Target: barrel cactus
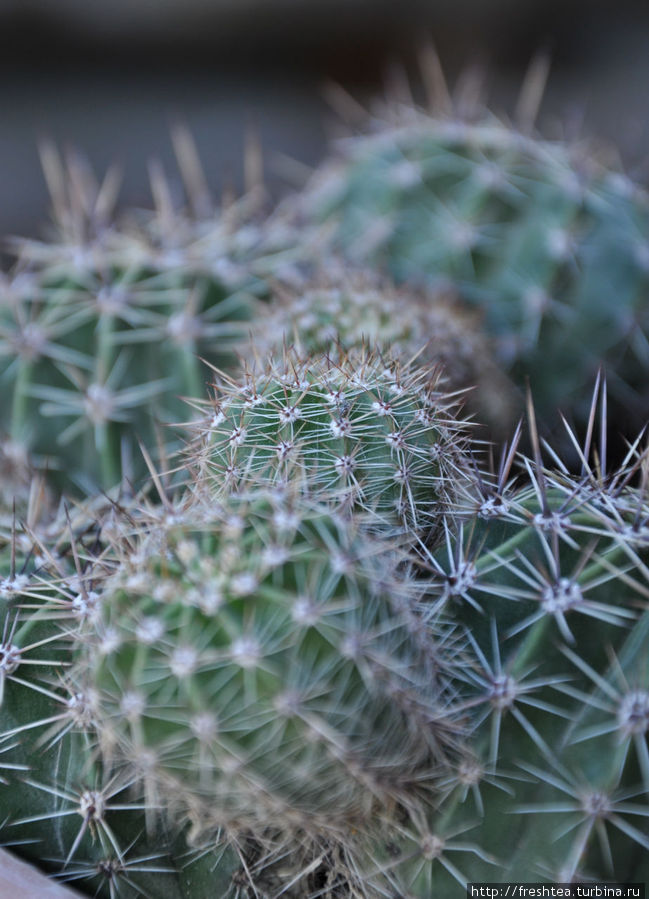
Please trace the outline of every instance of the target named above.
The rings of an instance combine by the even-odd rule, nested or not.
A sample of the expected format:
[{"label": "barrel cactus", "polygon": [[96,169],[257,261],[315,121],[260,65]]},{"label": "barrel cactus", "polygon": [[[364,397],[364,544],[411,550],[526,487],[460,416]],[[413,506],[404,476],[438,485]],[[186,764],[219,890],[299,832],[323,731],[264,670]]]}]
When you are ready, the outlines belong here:
[{"label": "barrel cactus", "polygon": [[176,213],[160,197],[167,187],[160,177],[153,181],[159,208],[154,213],[117,222],[110,216],[110,181],[97,185],[73,162],[66,173],[55,156],[49,163],[58,226],[50,241],[16,241],[17,266],[0,284],[0,410],[14,444],[32,452],[43,467],[60,471],[59,483],[83,493],[112,488],[125,478],[138,483],[146,470],[137,443],[142,441],[152,454],[172,441],[167,425],[185,415],[181,396],[202,394],[205,378],[199,355],[218,365],[234,364],[233,342],[243,338],[263,281],[256,272],[273,252],[261,249],[254,208],[243,200],[202,221]]},{"label": "barrel cactus", "polygon": [[199,501],[172,515],[164,514],[124,539],[118,565],[102,589],[101,605],[88,633],[77,676],[94,692],[101,754],[140,783],[151,804],[164,806],[173,820],[191,823],[194,842],[224,834],[235,841],[248,834],[287,857],[300,845],[337,845],[374,829],[377,813],[396,806],[419,807],[434,772],[447,769],[456,751],[459,729],[450,705],[453,664],[441,622],[432,641],[415,608],[418,583],[396,575],[395,550],[361,536],[356,524],[306,500],[300,489],[269,490],[261,484],[206,505]]},{"label": "barrel cactus", "polygon": [[[608,366],[612,398],[644,419],[649,409],[646,392],[649,276],[649,202],[643,189],[620,173],[609,169],[581,146],[540,139],[474,109],[468,119],[452,112],[427,112],[397,101],[378,107],[364,131],[341,142],[333,158],[317,169],[303,192],[287,201],[288,214],[305,227],[323,227],[328,241],[356,263],[382,265],[400,282],[452,285],[465,301],[483,310],[487,328],[498,344],[499,357],[520,384],[529,375],[541,418],[551,420],[566,398],[591,383],[601,362]],[[587,407],[569,411],[584,422]]]},{"label": "barrel cactus", "polygon": [[301,482],[306,493],[325,499],[329,504],[366,520],[368,525],[390,532],[427,533],[435,529],[439,515],[469,475],[468,458],[464,453],[468,428],[453,416],[458,398],[439,389],[439,371],[414,368],[362,348],[346,353],[301,359],[293,348],[285,351],[283,357],[247,371],[236,381],[222,379],[196,428],[197,435],[189,447],[188,462],[196,471],[195,481],[214,496],[238,489],[239,482],[252,475],[271,484]]},{"label": "barrel cactus", "polygon": [[446,796],[428,816],[395,829],[390,852],[384,845],[379,868],[400,895],[425,898],[431,895],[464,896],[466,882],[646,882],[649,841],[649,626],[647,570],[647,508],[646,455],[635,452],[624,467],[612,472],[585,464],[580,477],[527,460],[528,482],[518,487],[504,484],[476,495],[474,511],[458,528],[447,528],[447,546],[428,557],[430,614],[446,613],[465,632],[464,665],[456,685],[470,736],[464,744],[465,756],[444,783]]},{"label": "barrel cactus", "polygon": [[500,437],[509,430],[518,401],[515,390],[494,359],[493,349],[481,326],[481,318],[446,290],[421,290],[405,287],[399,288],[370,270],[356,270],[332,254],[299,278],[297,266],[290,280],[279,273],[273,280],[270,301],[262,306],[251,328],[251,345],[241,354],[264,359],[280,352],[283,346],[295,345],[300,355],[335,354],[368,344],[381,348],[405,362],[415,359],[419,366],[441,367],[448,391],[466,390],[465,402],[468,410],[473,413],[477,424],[488,424],[492,433]]},{"label": "barrel cactus", "polygon": [[3,623],[0,718],[0,837],[5,845],[88,893],[111,897],[241,895],[241,890],[298,897],[317,893],[319,883],[371,896],[357,869],[356,834],[379,831],[394,807],[415,808],[425,803],[434,771],[445,770],[456,752],[461,726],[452,710],[452,633],[441,620],[433,642],[414,605],[422,587],[407,577],[405,557],[396,543],[369,542],[356,523],[306,499],[299,483],[281,492],[261,485],[206,504],[200,488],[180,501],[118,509],[93,524],[83,510],[69,510],[56,540],[35,542],[25,554],[17,532],[4,546],[1,588]]}]

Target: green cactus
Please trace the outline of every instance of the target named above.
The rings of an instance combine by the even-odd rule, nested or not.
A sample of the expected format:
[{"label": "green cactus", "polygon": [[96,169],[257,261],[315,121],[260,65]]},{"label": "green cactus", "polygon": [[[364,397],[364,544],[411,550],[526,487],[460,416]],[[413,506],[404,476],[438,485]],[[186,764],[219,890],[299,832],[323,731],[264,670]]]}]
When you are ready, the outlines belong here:
[{"label": "green cactus", "polygon": [[481,330],[479,318],[447,290],[427,291],[396,287],[370,270],[355,270],[336,256],[323,260],[317,269],[301,277],[295,271],[290,279],[274,277],[270,301],[262,307],[251,329],[251,343],[244,355],[263,359],[276,355],[283,345],[295,345],[300,355],[335,354],[368,344],[379,347],[406,362],[416,357],[418,365],[433,368],[440,365],[449,391],[467,389],[465,402],[479,424],[489,424],[492,432],[498,435],[508,432],[518,400],[513,387],[495,362],[491,345]]},{"label": "green cactus", "polygon": [[128,761],[127,769],[143,781],[145,794],[157,797],[176,819],[191,821],[196,839],[223,831],[234,836],[249,832],[264,844],[290,848],[304,842],[352,840],[354,830],[369,831],[378,810],[398,804],[416,806],[426,790],[425,776],[448,765],[457,741],[457,725],[447,705],[452,664],[445,650],[441,629],[437,645],[429,641],[413,608],[417,583],[395,578],[395,550],[359,537],[356,525],[306,501],[299,489],[283,493],[256,486],[216,504],[194,506],[128,541],[117,569],[107,584],[81,673],[96,692],[103,756]]},{"label": "green cactus", "polygon": [[58,878],[76,883],[77,888],[107,899],[134,899],[138,896],[162,896],[183,899],[200,895],[234,896],[232,878],[242,864],[233,849],[223,844],[198,858],[189,858],[185,835],[168,829],[148,797],[137,796],[125,773],[98,760],[95,711],[91,692],[71,675],[72,664],[78,657],[86,627],[97,609],[99,583],[106,573],[95,557],[97,527],[83,510],[70,509],[63,522],[47,521],[47,542],[17,527],[9,538],[0,538],[0,843]]},{"label": "green cactus", "polygon": [[[196,500],[119,512],[98,525],[71,510],[57,542],[35,544],[22,564],[16,534],[3,561],[0,730],[0,842],[89,894],[111,897],[238,897],[250,894],[298,896],[315,895],[324,883],[370,896],[356,869],[355,833],[374,829],[374,812],[399,803],[414,807],[429,791],[427,772],[444,768],[456,750],[458,732],[447,692],[452,664],[440,629],[434,646],[414,611],[413,599],[422,588],[393,570],[402,553],[356,535],[356,525],[306,501],[299,489],[285,495],[256,486],[249,496],[231,494],[223,506]],[[212,735],[214,691],[219,695],[219,731]],[[199,640],[200,666],[192,666],[190,639]],[[146,699],[147,709],[137,722],[136,696]],[[284,726],[277,728],[277,711],[284,709]]]},{"label": "green cactus", "polygon": [[[460,114],[427,112],[395,102],[379,108],[365,132],[341,142],[338,154],[317,169],[303,193],[287,200],[286,215],[304,228],[323,225],[326,239],[357,264],[381,264],[400,282],[452,285],[465,301],[483,310],[487,330],[495,338],[499,357],[521,386],[528,375],[534,390],[537,410],[543,421],[554,418],[558,407],[593,380],[599,364],[607,364],[613,399],[645,418],[647,414],[646,374],[649,361],[647,303],[649,292],[649,202],[644,191],[621,174],[608,169],[580,146],[538,139],[502,123],[486,112],[463,119]],[[569,410],[582,423],[588,411],[586,406]]]},{"label": "green cactus", "polygon": [[302,481],[304,490],[367,520],[375,529],[421,533],[433,530],[440,514],[468,476],[468,462],[462,448],[466,441],[466,426],[451,415],[458,398],[438,391],[439,374],[426,368],[416,369],[362,349],[302,361],[293,349],[286,350],[282,359],[244,373],[239,381],[220,379],[187,458],[196,471],[196,481],[216,497],[225,490],[236,490],[238,482],[251,474],[271,484]]},{"label": "green cactus", "polygon": [[543,468],[539,458],[526,464],[531,483],[517,488],[502,481],[476,497],[475,511],[457,528],[447,527],[447,547],[428,557],[431,615],[443,613],[465,631],[464,666],[459,674],[457,711],[464,710],[468,733],[465,758],[445,783],[446,795],[427,816],[394,829],[392,855],[383,847],[376,870],[408,899],[436,896],[463,897],[466,882],[607,880],[645,882],[649,844],[649,590],[647,566],[647,525],[646,454],[631,450],[627,465],[610,474],[604,468],[592,468],[585,462],[581,477]]},{"label": "green cactus", "polygon": [[[205,377],[199,355],[218,365],[233,364],[233,341],[243,339],[262,281],[256,272],[273,253],[257,247],[261,240],[250,203],[240,202],[205,220],[193,221],[171,211],[160,198],[157,212],[130,223],[114,224],[108,213],[109,177],[101,186],[88,181],[73,161],[65,173],[55,157],[47,165],[58,170],[52,188],[58,227],[52,242],[21,241],[16,269],[0,286],[0,412],[7,422],[12,442],[32,451],[41,468],[61,469],[61,483],[86,493],[115,487],[124,477],[137,483],[146,471],[137,445],[140,440],[155,456],[158,444],[174,443],[163,426],[186,415],[182,395],[202,395]],[[166,188],[160,177],[154,183],[157,198]]]}]

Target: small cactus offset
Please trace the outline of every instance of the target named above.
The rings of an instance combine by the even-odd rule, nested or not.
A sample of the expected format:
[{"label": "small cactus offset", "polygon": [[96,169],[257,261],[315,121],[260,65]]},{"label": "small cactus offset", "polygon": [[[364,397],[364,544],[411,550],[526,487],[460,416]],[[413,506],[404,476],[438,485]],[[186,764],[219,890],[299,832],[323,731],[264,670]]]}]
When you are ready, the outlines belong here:
[{"label": "small cactus offset", "polygon": [[[646,392],[649,277],[649,201],[644,190],[619,173],[607,168],[581,147],[539,139],[473,109],[468,119],[454,113],[450,99],[445,110],[428,112],[404,103],[385,103],[368,122],[367,131],[341,142],[338,154],[318,168],[303,193],[288,200],[288,213],[304,226],[323,226],[326,239],[357,264],[381,264],[400,282],[452,285],[464,300],[484,311],[486,328],[496,341],[500,358],[523,387],[526,375],[534,386],[537,410],[543,420],[552,419],[565,400],[591,383],[601,362],[608,365],[612,399],[645,419],[649,406]],[[586,407],[569,411],[583,423],[588,412]]]},{"label": "small cactus offset", "polygon": [[440,390],[439,372],[427,368],[416,369],[362,348],[348,352],[302,360],[294,350],[286,350],[281,359],[244,373],[238,381],[221,379],[200,423],[188,457],[199,483],[216,497],[225,490],[238,490],[238,483],[252,474],[270,484],[302,481],[305,492],[366,519],[371,526],[393,532],[406,530],[419,534],[431,531],[468,474],[468,458],[462,450],[467,438],[467,427],[453,416],[458,397]]}]

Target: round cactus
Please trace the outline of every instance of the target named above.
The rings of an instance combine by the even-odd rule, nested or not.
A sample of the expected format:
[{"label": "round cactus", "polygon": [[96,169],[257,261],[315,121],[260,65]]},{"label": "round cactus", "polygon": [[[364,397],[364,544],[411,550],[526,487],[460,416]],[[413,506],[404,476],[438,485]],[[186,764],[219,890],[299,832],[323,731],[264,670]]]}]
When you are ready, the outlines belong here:
[{"label": "round cactus", "polygon": [[464,896],[466,882],[541,881],[555,882],[594,881],[642,882],[646,880],[649,843],[649,614],[647,610],[647,528],[646,455],[631,450],[627,465],[607,473],[605,447],[595,467],[585,461],[580,477],[560,468],[546,469],[537,461],[524,460],[530,480],[519,488],[502,482],[477,496],[474,511],[459,528],[448,525],[446,547],[428,556],[431,615],[444,614],[466,633],[457,687],[457,710],[466,716],[465,755],[445,782],[446,793],[427,816],[404,824],[395,831],[391,853],[385,845],[378,850],[384,875],[398,893],[411,897]]},{"label": "round cactus", "polygon": [[[578,146],[538,139],[502,123],[486,113],[467,120],[458,115],[429,113],[395,103],[379,108],[366,132],[342,142],[338,154],[315,172],[304,193],[287,201],[290,214],[304,226],[323,225],[329,241],[354,262],[383,264],[399,282],[452,285],[466,301],[484,310],[485,324],[496,341],[499,357],[520,383],[529,375],[540,415],[547,420],[565,400],[590,382],[601,362],[608,366],[613,397],[627,409],[648,413],[646,390],[649,276],[649,203],[645,191],[617,172],[610,170]],[[588,411],[572,409],[576,417]]]},{"label": "round cactus", "polygon": [[287,345],[294,345],[301,355],[335,354],[368,344],[384,349],[405,362],[416,358],[418,365],[441,366],[449,391],[467,389],[466,404],[479,424],[489,424],[493,432],[501,435],[509,428],[518,400],[513,387],[494,360],[491,346],[480,326],[480,317],[445,290],[418,291],[411,288],[396,288],[388,281],[367,270],[355,270],[335,256],[322,263],[317,272],[298,277],[296,272],[290,282],[275,277],[269,303],[263,306],[251,328],[251,349],[257,358],[271,357]]},{"label": "round cactus", "polygon": [[[260,248],[261,236],[249,204],[233,205],[208,219],[193,221],[175,213],[160,198],[157,211],[142,220],[113,222],[106,207],[107,186],[87,182],[73,163],[67,173],[61,171],[53,189],[58,228],[51,242],[19,241],[17,268],[0,286],[0,412],[5,418],[12,442],[32,451],[44,467],[61,470],[59,481],[85,493],[115,487],[124,477],[136,483],[146,471],[138,446],[141,441],[153,455],[171,439],[164,425],[184,417],[183,395],[202,395],[205,377],[199,355],[218,365],[234,364],[233,342],[243,339],[262,282],[255,271],[272,252]],[[154,182],[156,197],[166,189],[160,178]]]},{"label": "round cactus", "polygon": [[236,491],[238,482],[251,474],[271,484],[300,481],[305,491],[365,518],[375,527],[424,533],[433,529],[439,514],[467,476],[467,461],[462,451],[467,428],[451,415],[458,398],[438,391],[439,373],[429,369],[415,369],[362,349],[303,361],[290,349],[282,359],[258,370],[247,371],[238,382],[224,380],[217,387],[187,458],[197,469],[196,481],[216,495],[227,489]]},{"label": "round cactus", "polygon": [[434,643],[413,608],[416,583],[394,578],[395,552],[360,537],[354,524],[306,501],[299,491],[276,492],[257,487],[215,503],[194,505],[126,541],[118,567],[103,588],[100,613],[87,643],[87,660],[81,675],[95,690],[104,757],[125,761],[129,769],[173,816],[192,822],[197,836],[223,829],[232,835],[250,832],[263,842],[279,841],[287,849],[303,835],[311,838],[350,839],[355,828],[367,832],[378,809],[398,804],[417,805],[431,775],[446,766],[456,747],[458,726],[448,705],[451,664],[445,651],[442,625]]}]

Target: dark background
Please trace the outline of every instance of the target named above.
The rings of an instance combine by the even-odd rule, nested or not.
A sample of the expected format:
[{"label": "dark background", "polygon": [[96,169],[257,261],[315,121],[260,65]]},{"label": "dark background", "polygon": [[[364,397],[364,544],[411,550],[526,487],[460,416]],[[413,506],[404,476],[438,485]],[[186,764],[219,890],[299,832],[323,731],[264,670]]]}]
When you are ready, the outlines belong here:
[{"label": "dark background", "polygon": [[210,185],[217,191],[226,183],[242,188],[242,150],[245,132],[253,127],[261,138],[268,185],[277,196],[287,186],[284,156],[312,166],[324,155],[327,137],[336,131],[336,119],[324,99],[323,85],[333,80],[362,101],[383,90],[387,73],[396,61],[407,67],[417,93],[416,49],[424,40],[433,39],[451,86],[468,66],[483,70],[485,90],[494,109],[511,113],[527,64],[538,50],[548,51],[553,62],[537,125],[544,135],[579,134],[615,141],[625,168],[639,180],[649,181],[649,1],[637,0],[428,0],[121,0],[0,0],[0,234],[42,235],[49,207],[37,149],[41,137],[53,137],[62,148],[74,146],[86,154],[99,175],[114,161],[123,167],[122,205],[149,205],[147,162],[154,155],[162,160],[169,174],[176,178],[169,132],[170,123],[182,119],[194,133]]}]

